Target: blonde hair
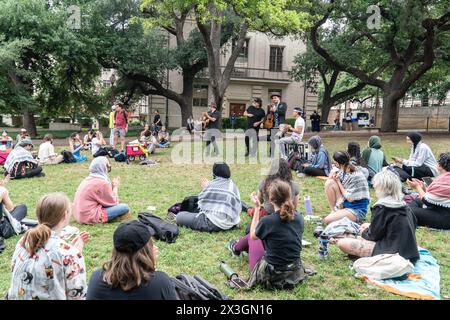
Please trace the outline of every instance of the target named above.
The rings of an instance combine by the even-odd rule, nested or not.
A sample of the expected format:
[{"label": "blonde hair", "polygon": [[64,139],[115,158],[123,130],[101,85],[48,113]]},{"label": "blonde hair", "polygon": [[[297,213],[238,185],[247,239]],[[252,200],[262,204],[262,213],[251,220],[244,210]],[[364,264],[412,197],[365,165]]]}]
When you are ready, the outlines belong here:
[{"label": "blonde hair", "polygon": [[148,243],[141,249],[134,253],[120,252],[113,247],[111,259],[103,265],[104,274],[103,279],[110,287],[115,288],[120,287],[122,290],[127,291],[140,286],[143,281],[148,281],[155,270],[155,264],[156,266],[155,258],[153,254],[153,244],[151,238]]},{"label": "blonde hair", "polygon": [[389,170],[384,169],[378,173],[374,176],[372,180],[373,182],[373,186],[379,198],[390,196],[398,201],[402,201],[403,199],[402,186],[400,178],[393,172]]},{"label": "blonde hair", "polygon": [[22,240],[21,244],[29,253],[32,257],[39,249],[44,247],[51,235],[51,230],[64,220],[67,211],[70,210],[70,201],[64,193],[51,193],[42,197],[38,202],[36,208],[36,215],[39,223],[37,227],[31,229],[26,232]]},{"label": "blonde hair", "polygon": [[291,197],[291,185],[284,181],[277,179],[270,184],[268,192],[270,201],[280,207],[280,216],[281,220],[289,222],[293,220],[294,218],[295,209]]}]

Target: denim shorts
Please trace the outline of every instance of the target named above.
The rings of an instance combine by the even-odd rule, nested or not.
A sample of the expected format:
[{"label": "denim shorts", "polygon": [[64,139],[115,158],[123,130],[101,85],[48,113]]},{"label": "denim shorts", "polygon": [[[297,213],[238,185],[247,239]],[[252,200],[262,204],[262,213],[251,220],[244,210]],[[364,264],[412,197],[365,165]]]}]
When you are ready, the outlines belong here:
[{"label": "denim shorts", "polygon": [[357,219],[356,223],[361,223],[364,221],[368,211],[369,203],[369,199],[363,199],[351,202],[350,202],[346,200],[344,201],[343,205],[345,209],[349,210],[353,214],[355,215]]}]

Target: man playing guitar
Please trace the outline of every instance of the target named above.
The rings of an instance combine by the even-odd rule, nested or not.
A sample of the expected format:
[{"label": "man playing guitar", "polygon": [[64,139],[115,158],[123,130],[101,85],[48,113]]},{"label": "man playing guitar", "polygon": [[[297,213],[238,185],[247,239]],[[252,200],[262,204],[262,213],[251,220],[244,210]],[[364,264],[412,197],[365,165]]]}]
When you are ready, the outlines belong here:
[{"label": "man playing guitar", "polygon": [[216,142],[216,138],[220,133],[218,129],[219,121],[221,115],[217,108],[215,103],[211,101],[210,108],[210,112],[202,112],[202,118],[205,125],[206,133],[205,132],[206,146],[206,156],[209,156],[210,150],[210,144],[213,143],[214,149],[214,156],[217,156],[219,154],[219,150],[218,146]]}]

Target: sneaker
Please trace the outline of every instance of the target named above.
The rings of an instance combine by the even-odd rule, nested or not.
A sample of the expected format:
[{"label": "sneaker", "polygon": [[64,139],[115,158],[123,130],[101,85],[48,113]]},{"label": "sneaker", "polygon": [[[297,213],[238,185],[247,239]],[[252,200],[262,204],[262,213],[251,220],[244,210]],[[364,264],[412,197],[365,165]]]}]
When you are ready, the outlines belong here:
[{"label": "sneaker", "polygon": [[236,244],[237,244],[238,241],[236,240],[232,240],[228,243],[227,247],[230,252],[231,252],[232,256],[237,257],[241,256],[240,255],[240,252],[239,252],[234,249]]},{"label": "sneaker", "polygon": [[117,221],[122,221],[131,220],[132,218],[132,216],[130,212],[127,213],[116,218]]},{"label": "sneaker", "polygon": [[169,211],[167,214],[167,218],[168,222],[172,223],[176,223],[176,215],[172,212]]}]

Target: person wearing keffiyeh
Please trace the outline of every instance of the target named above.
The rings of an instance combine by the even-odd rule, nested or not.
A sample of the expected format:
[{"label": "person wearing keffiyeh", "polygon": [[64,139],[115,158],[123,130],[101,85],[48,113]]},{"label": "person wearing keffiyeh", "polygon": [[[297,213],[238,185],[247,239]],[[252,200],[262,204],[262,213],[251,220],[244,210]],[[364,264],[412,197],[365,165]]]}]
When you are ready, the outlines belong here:
[{"label": "person wearing keffiyeh", "polygon": [[242,210],[242,205],[238,188],[231,179],[231,174],[230,169],[226,163],[215,163],[213,167],[213,180],[208,182],[205,178],[201,180],[201,185],[203,189],[198,196],[199,213],[184,211],[177,213],[176,223],[181,226],[185,226],[198,231],[214,232],[231,229],[240,222],[240,214]]},{"label": "person wearing keffiyeh", "polygon": [[417,218],[419,226],[425,226],[433,228],[450,230],[450,152],[447,152],[440,155],[438,163],[438,171],[440,174],[427,188],[422,181],[415,179],[407,182],[409,186],[416,189],[420,198],[409,204],[410,207]]}]

